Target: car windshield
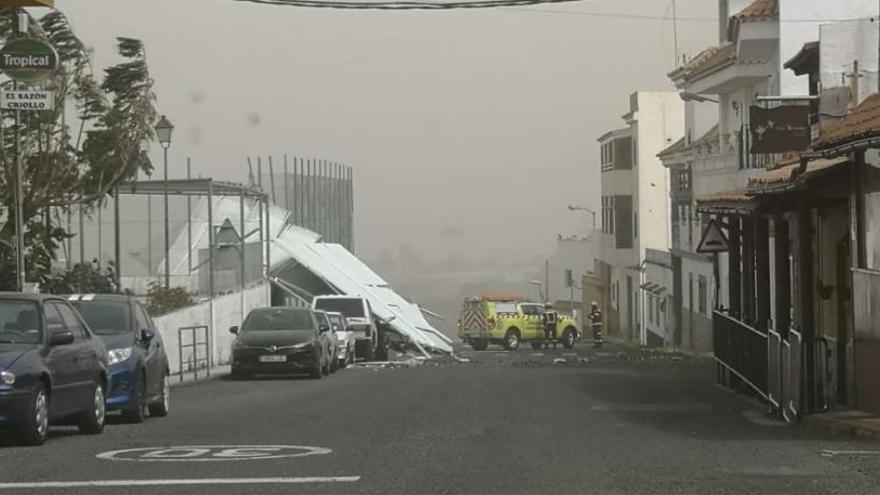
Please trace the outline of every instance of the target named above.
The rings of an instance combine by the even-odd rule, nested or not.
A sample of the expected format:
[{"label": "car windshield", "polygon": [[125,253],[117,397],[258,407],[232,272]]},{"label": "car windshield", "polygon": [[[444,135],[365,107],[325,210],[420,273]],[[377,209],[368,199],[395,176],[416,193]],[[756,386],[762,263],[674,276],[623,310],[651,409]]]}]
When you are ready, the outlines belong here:
[{"label": "car windshield", "polygon": [[100,335],[115,335],[128,333],[132,331],[131,310],[131,306],[128,302],[122,301],[111,301],[93,300],[91,301],[78,301],[72,302],[73,306],[78,310],[94,333]]},{"label": "car windshield", "polygon": [[242,326],[242,332],[259,331],[306,331],[314,329],[314,323],[310,312],[306,310],[295,310],[279,309],[281,310],[262,311],[254,312],[249,315]]},{"label": "car windshield", "polygon": [[361,299],[355,298],[327,298],[325,299],[318,299],[315,304],[316,309],[327,311],[342,313],[346,318],[361,318],[365,317],[364,305]]},{"label": "car windshield", "polygon": [[42,333],[38,305],[35,301],[13,300],[0,300],[0,344],[38,344],[42,342]]}]

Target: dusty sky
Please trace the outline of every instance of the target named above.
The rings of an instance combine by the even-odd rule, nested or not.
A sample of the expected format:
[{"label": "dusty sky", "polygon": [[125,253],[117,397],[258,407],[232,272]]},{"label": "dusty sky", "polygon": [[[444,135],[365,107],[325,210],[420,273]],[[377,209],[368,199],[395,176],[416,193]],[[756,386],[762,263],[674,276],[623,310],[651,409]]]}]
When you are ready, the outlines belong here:
[{"label": "dusty sky", "polygon": [[[113,39],[118,35],[144,39],[161,109],[178,126],[172,147],[172,176],[184,174],[185,157],[191,156],[195,172],[228,180],[245,181],[247,156],[287,154],[332,159],[355,167],[357,251],[369,258],[385,247],[395,250],[407,242],[427,257],[457,254],[476,259],[492,253],[504,260],[542,256],[552,249],[556,234],[585,230],[589,216],[569,213],[564,207],[570,203],[599,208],[598,151],[594,138],[621,124],[630,93],[637,89],[672,89],[665,75],[674,66],[672,22],[590,16],[590,12],[653,16],[671,15],[671,0],[600,0],[549,6],[450,12],[375,12],[291,8],[215,0],[56,0],[56,6],[68,15],[80,37],[94,49],[98,67],[114,62]],[[678,16],[705,19],[679,22],[679,51],[691,54],[715,42],[717,5],[709,0],[678,0]],[[154,163],[161,163],[158,146],[153,147]]]}]

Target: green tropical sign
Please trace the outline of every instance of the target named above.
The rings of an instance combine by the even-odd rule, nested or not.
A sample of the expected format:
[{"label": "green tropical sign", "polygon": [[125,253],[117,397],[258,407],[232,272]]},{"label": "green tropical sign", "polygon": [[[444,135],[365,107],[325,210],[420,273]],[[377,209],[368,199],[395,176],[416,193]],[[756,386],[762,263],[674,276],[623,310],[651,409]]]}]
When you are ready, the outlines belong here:
[{"label": "green tropical sign", "polygon": [[8,41],[0,50],[0,70],[12,79],[21,82],[34,82],[45,78],[58,68],[58,55],[54,48],[49,44],[38,40],[25,38]]}]

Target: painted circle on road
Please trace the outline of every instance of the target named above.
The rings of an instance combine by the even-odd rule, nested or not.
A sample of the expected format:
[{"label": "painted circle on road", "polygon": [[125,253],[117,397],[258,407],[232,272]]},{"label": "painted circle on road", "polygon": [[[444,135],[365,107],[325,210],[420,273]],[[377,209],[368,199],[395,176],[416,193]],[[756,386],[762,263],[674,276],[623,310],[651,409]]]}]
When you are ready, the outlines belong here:
[{"label": "painted circle on road", "polygon": [[115,461],[152,462],[214,462],[264,460],[284,458],[291,458],[330,454],[333,450],[320,447],[285,445],[196,445],[192,446],[166,446],[139,448],[111,451],[97,454],[97,458]]}]

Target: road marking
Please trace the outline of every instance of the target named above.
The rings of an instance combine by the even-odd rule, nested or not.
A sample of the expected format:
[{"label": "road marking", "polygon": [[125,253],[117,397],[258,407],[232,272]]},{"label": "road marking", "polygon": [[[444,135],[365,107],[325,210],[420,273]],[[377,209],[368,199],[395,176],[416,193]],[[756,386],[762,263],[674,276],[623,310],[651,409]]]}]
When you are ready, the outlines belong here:
[{"label": "road marking", "polygon": [[155,462],[208,462],[276,459],[330,454],[333,450],[319,447],[284,445],[218,445],[212,446],[196,445],[194,446],[164,446],[128,449],[105,452],[95,455],[100,459],[116,461]]},{"label": "road marking", "polygon": [[843,450],[839,451],[831,450],[821,450],[821,455],[826,457],[843,456],[856,456],[860,457],[865,456],[880,456],[880,451],[871,451],[849,450]]},{"label": "road marking", "polygon": [[0,490],[8,489],[70,488],[99,487],[148,486],[199,485],[243,485],[266,484],[296,484],[319,483],[350,483],[359,481],[361,476],[334,476],[332,477],[285,477],[263,478],[216,478],[194,479],[161,479],[121,480],[70,481],[26,482],[0,483]]}]

